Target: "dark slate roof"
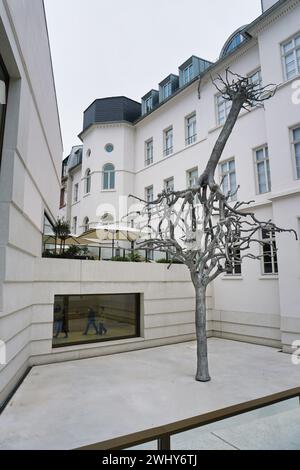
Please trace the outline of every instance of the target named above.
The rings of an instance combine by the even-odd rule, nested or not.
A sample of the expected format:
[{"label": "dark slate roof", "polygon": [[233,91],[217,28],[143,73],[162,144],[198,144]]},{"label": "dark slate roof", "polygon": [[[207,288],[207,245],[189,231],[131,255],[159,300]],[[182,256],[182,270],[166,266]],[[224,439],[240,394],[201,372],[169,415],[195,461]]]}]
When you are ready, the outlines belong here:
[{"label": "dark slate roof", "polygon": [[73,146],[70,154],[68,157],[68,164],[67,162],[68,167],[68,171],[69,171],[74,168],[78,165],[82,163],[82,156],[83,148],[80,144],[79,146]]},{"label": "dark slate roof", "polygon": [[83,130],[84,131],[92,125],[97,123],[126,121],[132,123],[138,119],[141,115],[141,104],[124,96],[120,96],[116,97],[112,97],[97,99],[84,111]]}]

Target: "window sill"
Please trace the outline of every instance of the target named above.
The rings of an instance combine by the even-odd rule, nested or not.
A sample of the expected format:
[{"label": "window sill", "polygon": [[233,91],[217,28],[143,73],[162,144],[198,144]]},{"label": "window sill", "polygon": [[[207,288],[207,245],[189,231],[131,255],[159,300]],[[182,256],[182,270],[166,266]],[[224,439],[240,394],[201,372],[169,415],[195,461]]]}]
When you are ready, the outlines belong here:
[{"label": "window sill", "polygon": [[278,280],[279,278],[278,274],[270,275],[272,274],[265,274],[267,275],[263,275],[259,277],[259,280]]},{"label": "window sill", "polygon": [[239,275],[225,275],[220,279],[225,280],[239,280],[239,281],[243,280],[243,276]]},{"label": "window sill", "polygon": [[103,189],[101,190],[100,191],[100,192],[105,193],[109,193],[116,192],[116,189]]},{"label": "window sill", "polygon": [[[78,201],[74,201],[72,204],[72,207],[78,204],[79,204],[80,200],[76,200]],[[90,194],[90,193],[89,192],[89,194]]]},{"label": "window sill", "polygon": [[83,195],[84,198],[89,196],[92,194],[90,192]]}]

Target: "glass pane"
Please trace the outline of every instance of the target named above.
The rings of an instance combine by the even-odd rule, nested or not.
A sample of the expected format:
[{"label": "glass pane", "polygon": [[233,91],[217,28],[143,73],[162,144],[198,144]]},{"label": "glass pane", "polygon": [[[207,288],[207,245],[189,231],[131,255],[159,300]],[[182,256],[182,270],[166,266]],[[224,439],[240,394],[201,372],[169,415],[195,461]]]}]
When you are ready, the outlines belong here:
[{"label": "glass pane", "polygon": [[104,176],[103,189],[108,189],[108,173],[106,172],[105,171]]},{"label": "glass pane", "polygon": [[228,193],[229,189],[228,179],[228,175],[225,175],[222,186],[223,193],[226,195]]},{"label": "glass pane", "polygon": [[230,173],[230,191],[233,192],[236,190],[236,176],[235,171],[234,173]]},{"label": "glass pane", "polygon": [[256,151],[256,160],[258,161],[262,161],[264,158],[264,150],[262,149],[260,149]]},{"label": "glass pane", "polygon": [[235,169],[235,160],[230,160],[229,163],[229,171],[234,171]]},{"label": "glass pane", "polygon": [[221,165],[221,170],[222,174],[223,174],[227,173],[228,169],[228,164],[227,162],[222,164]]},{"label": "glass pane", "polygon": [[269,160],[266,160],[267,176],[268,187],[268,191],[271,191],[271,180],[270,169]]},{"label": "glass pane", "polygon": [[114,165],[112,164],[106,164],[104,167],[104,171],[113,171],[114,169]]},{"label": "glass pane", "polygon": [[298,450],[300,447],[299,420],[298,416],[299,404],[298,398],[294,398],[282,402],[213,423],[191,430],[177,434],[171,437],[171,450],[233,450],[237,449],[244,450]]},{"label": "glass pane", "polygon": [[101,294],[97,295],[55,295],[54,305],[53,345],[57,346],[73,344],[78,344],[84,342],[92,342],[112,340],[118,338],[131,337],[138,336],[139,294]]},{"label": "glass pane", "polygon": [[111,172],[110,175],[110,189],[114,189],[115,187],[115,172]]},{"label": "glass pane", "polygon": [[257,168],[258,176],[259,192],[262,193],[266,192],[267,189],[266,182],[265,166],[264,162],[260,162],[262,163],[258,163]]},{"label": "glass pane", "polygon": [[296,37],[295,40],[295,45],[298,46],[300,45],[300,35]]},{"label": "glass pane", "polygon": [[283,46],[283,50],[285,54],[289,52],[289,51],[293,49],[293,42],[292,40],[290,41]]},{"label": "glass pane", "polygon": [[299,141],[300,143],[300,128],[297,128],[293,130],[293,141],[295,142]]}]

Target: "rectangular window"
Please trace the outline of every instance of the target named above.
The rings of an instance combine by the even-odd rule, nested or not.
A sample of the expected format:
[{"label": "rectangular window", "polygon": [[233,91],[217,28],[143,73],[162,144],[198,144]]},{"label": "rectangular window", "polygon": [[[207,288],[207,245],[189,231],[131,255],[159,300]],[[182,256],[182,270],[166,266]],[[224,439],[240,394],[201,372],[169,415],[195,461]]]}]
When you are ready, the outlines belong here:
[{"label": "rectangular window", "polygon": [[2,148],[4,132],[4,125],[5,121],[6,107],[8,91],[8,76],[0,55],[0,167],[1,169],[1,164]]},{"label": "rectangular window", "polygon": [[262,229],[261,233],[263,244],[263,274],[278,274],[277,250],[276,248],[275,231],[271,230]]},{"label": "rectangular window", "polygon": [[153,139],[151,139],[145,142],[145,166],[147,166],[153,163]]},{"label": "rectangular window", "polygon": [[294,158],[295,159],[296,177],[298,179],[300,179],[300,127],[296,127],[298,128],[292,129],[292,142]]},{"label": "rectangular window", "polygon": [[262,82],[261,69],[258,69],[257,71],[249,75],[248,78],[249,82],[256,85],[261,86]]},{"label": "rectangular window", "polygon": [[241,275],[241,254],[239,249],[238,248],[234,248],[234,249],[229,248],[229,255],[230,261],[226,260],[225,266],[227,275]]},{"label": "rectangular window", "polygon": [[193,143],[197,140],[196,120],[196,112],[185,118],[186,130],[186,145],[189,145]]},{"label": "rectangular window", "polygon": [[168,82],[164,85],[163,86],[163,99],[165,99],[169,97],[170,95],[171,97],[172,91],[172,86],[170,81]]},{"label": "rectangular window", "polygon": [[69,346],[73,344],[90,343],[135,337],[140,335],[140,294],[98,294],[94,295],[56,295],[54,299],[53,347]]},{"label": "rectangular window", "polygon": [[65,205],[65,188],[63,188],[65,187],[61,188],[60,195],[60,208],[64,207]]},{"label": "rectangular window", "polygon": [[174,179],[172,176],[171,178],[165,179],[164,182],[164,189],[167,191],[174,191]]},{"label": "rectangular window", "polygon": [[147,202],[152,202],[154,197],[153,188],[153,186],[148,186],[150,187],[145,188],[145,198]]},{"label": "rectangular window", "polygon": [[73,217],[72,226],[72,233],[75,235],[77,232],[77,217]]},{"label": "rectangular window", "polygon": [[187,172],[187,187],[190,188],[196,187],[198,183],[198,169],[196,168],[188,171]]},{"label": "rectangular window", "polygon": [[300,34],[286,42],[282,44],[282,53],[285,76],[285,78],[288,80],[300,74]]},{"label": "rectangular window", "polygon": [[78,201],[79,189],[79,185],[77,182],[74,186],[74,202],[77,202]]},{"label": "rectangular window", "polygon": [[152,96],[148,97],[145,101],[145,111],[146,113],[151,111],[153,107],[153,103]]},{"label": "rectangular window", "polygon": [[229,193],[233,194],[230,199],[235,201],[236,197],[235,193],[237,188],[236,180],[235,159],[233,158],[229,160],[223,163],[219,164],[220,173],[220,177],[221,187],[224,194],[224,195],[228,195],[228,193]]},{"label": "rectangular window", "polygon": [[269,147],[265,146],[255,150],[255,157],[256,173],[258,193],[261,194],[271,191],[271,183],[270,168],[269,159],[268,148]]},{"label": "rectangular window", "polygon": [[183,71],[183,83],[186,84],[190,82],[192,80],[193,76],[193,64],[189,64]]},{"label": "rectangular window", "polygon": [[217,124],[222,126],[225,122],[230,111],[232,104],[231,100],[227,100],[223,97],[224,96],[220,94],[216,96],[217,118]]},{"label": "rectangular window", "polygon": [[173,129],[171,126],[170,128],[164,131],[164,155],[166,156],[171,154],[172,152],[173,154]]}]

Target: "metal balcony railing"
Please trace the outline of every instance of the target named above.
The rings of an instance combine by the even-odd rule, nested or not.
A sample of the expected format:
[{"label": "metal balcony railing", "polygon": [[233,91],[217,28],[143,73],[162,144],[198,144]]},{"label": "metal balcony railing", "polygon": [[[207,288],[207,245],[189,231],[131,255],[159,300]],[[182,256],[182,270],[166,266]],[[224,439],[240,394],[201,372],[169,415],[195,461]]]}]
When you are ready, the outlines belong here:
[{"label": "metal balcony railing", "polygon": [[115,450],[126,449],[138,445],[150,442],[156,440],[158,450],[171,450],[171,436],[209,424],[249,412],[278,403],[290,399],[297,397],[300,399],[300,387],[298,387],[270,395],[217,410],[169,424],[149,429],[139,432],[96,443],[78,448],[75,450]]},{"label": "metal balcony railing", "polygon": [[167,156],[173,153],[173,146],[171,147],[165,148],[163,152],[164,156]]},{"label": "metal balcony railing", "polygon": [[186,145],[189,145],[195,142],[196,142],[197,138],[197,134],[193,134],[195,135],[189,136],[186,138]]}]

